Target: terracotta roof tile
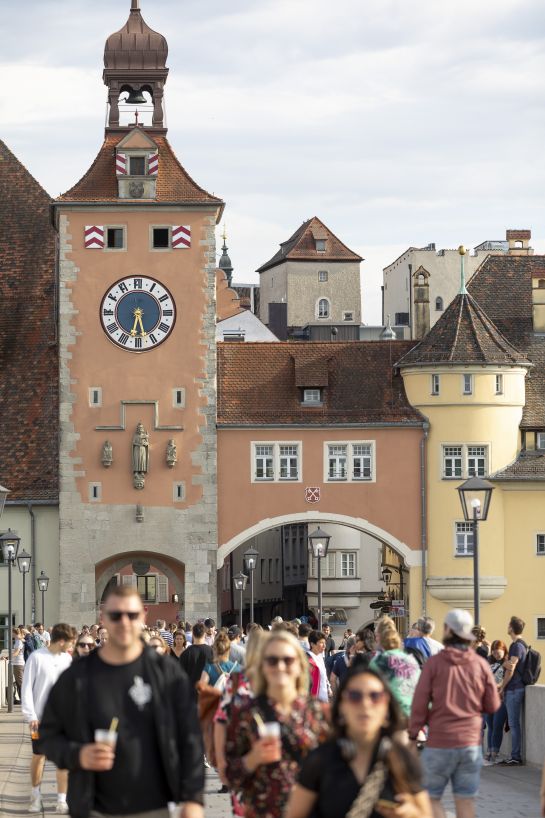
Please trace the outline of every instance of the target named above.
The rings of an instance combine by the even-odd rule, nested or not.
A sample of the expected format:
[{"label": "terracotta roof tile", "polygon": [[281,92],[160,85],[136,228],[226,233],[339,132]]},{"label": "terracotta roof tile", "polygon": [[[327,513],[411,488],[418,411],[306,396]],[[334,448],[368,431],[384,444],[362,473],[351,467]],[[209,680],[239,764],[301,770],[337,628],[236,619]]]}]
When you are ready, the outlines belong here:
[{"label": "terracotta roof tile", "polygon": [[[100,150],[92,165],[83,177],[69,190],[55,201],[74,202],[78,201],[87,202],[129,202],[133,200],[119,200],[115,165],[115,147],[127,134],[107,134]],[[198,185],[189,175],[178,160],[165,136],[152,135],[153,141],[157,144],[159,151],[159,170],[157,178],[157,197],[152,201],[165,202],[202,203],[221,204],[222,200],[210,194]]]},{"label": "terracotta roof tile", "polygon": [[526,481],[537,480],[545,480],[545,453],[541,452],[521,452],[517,460],[504,469],[493,475],[490,479],[494,480],[503,481],[522,480]]},{"label": "terracotta roof tile", "polygon": [[[401,376],[394,370],[394,362],[411,348],[415,341],[394,341],[390,342],[285,342],[262,344],[249,342],[218,344],[218,424],[264,425],[279,424],[298,424],[319,425],[341,423],[423,423],[424,417],[408,403]],[[311,408],[301,405],[301,386],[297,385],[296,360],[327,371],[328,384],[324,391],[323,407]]]},{"label": "terracotta roof tile", "polygon": [[423,339],[399,361],[399,366],[449,364],[495,364],[528,365],[529,361],[501,334],[487,315],[470,294],[458,294],[437,322]]},{"label": "terracotta roof tile", "polygon": [[532,277],[545,277],[545,256],[534,255],[532,256],[488,256],[474,274],[468,287],[472,294],[505,337],[528,357],[534,365],[529,371],[525,381],[526,391],[526,402],[521,423],[522,429],[545,429],[545,337],[533,334],[532,303]]},{"label": "terracotta roof tile", "polygon": [[[281,243],[279,251],[267,262],[258,268],[257,272],[263,272],[287,260],[336,261],[351,261],[362,262],[362,257],[352,251],[335,236],[316,216],[302,224],[288,240]],[[316,238],[324,238],[326,242],[325,252],[317,252],[316,247]]]},{"label": "terracotta roof tile", "polygon": [[56,339],[55,302],[55,235],[50,219],[50,197],[0,140],[0,397],[2,433],[0,437],[0,482],[11,490],[8,500],[45,500],[56,502],[58,498],[58,358]]}]

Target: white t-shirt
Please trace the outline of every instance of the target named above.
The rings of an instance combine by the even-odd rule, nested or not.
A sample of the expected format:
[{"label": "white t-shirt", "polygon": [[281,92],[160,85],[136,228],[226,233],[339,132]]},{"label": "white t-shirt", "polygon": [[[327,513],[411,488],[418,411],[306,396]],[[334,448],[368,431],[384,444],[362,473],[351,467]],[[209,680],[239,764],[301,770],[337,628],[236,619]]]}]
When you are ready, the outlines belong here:
[{"label": "white t-shirt", "polygon": [[13,646],[14,650],[20,650],[17,656],[13,655],[12,663],[14,667],[16,666],[20,666],[24,667],[25,663],[24,656],[24,645],[21,639],[15,639]]},{"label": "white t-shirt", "polygon": [[50,691],[63,671],[70,666],[72,659],[71,655],[66,652],[55,654],[45,647],[32,652],[26,661],[21,692],[21,709],[26,722],[40,721]]},{"label": "white t-shirt", "polygon": [[429,645],[430,649],[430,655],[433,656],[439,653],[444,648],[443,644],[432,638],[428,636],[424,636]]},{"label": "white t-shirt", "polygon": [[49,632],[48,631],[44,629],[43,633],[40,633],[39,635],[41,639],[44,644],[44,646],[49,646],[51,637]]}]

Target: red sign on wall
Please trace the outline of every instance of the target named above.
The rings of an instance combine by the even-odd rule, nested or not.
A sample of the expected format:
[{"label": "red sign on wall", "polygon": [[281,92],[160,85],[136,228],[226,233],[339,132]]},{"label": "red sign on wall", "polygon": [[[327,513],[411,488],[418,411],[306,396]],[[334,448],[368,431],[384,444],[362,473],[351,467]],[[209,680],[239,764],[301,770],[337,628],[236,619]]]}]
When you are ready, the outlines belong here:
[{"label": "red sign on wall", "polygon": [[311,503],[317,503],[320,501],[320,497],[321,491],[320,487],[305,487],[305,498],[306,502]]}]

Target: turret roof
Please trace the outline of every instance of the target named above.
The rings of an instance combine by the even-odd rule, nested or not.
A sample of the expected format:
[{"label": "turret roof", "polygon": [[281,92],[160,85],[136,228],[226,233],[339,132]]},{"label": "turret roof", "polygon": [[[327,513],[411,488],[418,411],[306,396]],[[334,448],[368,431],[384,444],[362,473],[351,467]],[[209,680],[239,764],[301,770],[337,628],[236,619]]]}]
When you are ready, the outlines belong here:
[{"label": "turret roof", "polygon": [[[289,239],[281,243],[279,251],[256,271],[261,273],[287,260],[316,261],[351,261],[362,262],[362,257],[352,251],[331,232],[319,218],[313,217],[302,224]],[[316,246],[316,239],[326,239],[325,251],[317,251]]]},{"label": "turret roof", "polygon": [[106,69],[127,69],[134,70],[165,69],[168,52],[168,45],[164,36],[150,28],[142,17],[138,0],[132,0],[131,9],[128,20],[122,28],[108,37],[105,45],[104,58],[104,65]]},{"label": "turret roof", "polygon": [[459,293],[428,334],[397,363],[401,367],[417,365],[458,364],[524,365],[531,366],[529,360],[503,336],[472,296],[467,293]]}]

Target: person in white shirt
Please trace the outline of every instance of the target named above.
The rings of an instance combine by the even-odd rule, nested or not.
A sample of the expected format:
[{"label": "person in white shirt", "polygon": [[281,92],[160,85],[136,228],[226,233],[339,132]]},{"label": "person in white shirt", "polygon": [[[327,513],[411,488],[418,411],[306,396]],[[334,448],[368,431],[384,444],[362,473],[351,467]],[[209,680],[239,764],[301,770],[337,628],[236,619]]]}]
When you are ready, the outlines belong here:
[{"label": "person in white shirt", "polygon": [[47,631],[42,623],[36,623],[35,627],[35,631],[37,632],[39,637],[42,642],[43,646],[45,647],[49,646],[51,640],[49,632]]},{"label": "person in white shirt", "polygon": [[331,696],[331,688],[327,676],[324,658],[326,646],[326,637],[322,632],[314,630],[309,634],[308,639],[310,646],[310,650],[313,658],[320,671],[320,680],[319,689],[317,695],[318,700],[327,703]]},{"label": "person in white shirt", "polygon": [[[42,812],[41,785],[45,760],[45,756],[37,753],[34,741],[39,737],[39,725],[48,696],[51,689],[63,671],[68,668],[72,660],[69,652],[73,647],[76,636],[75,629],[67,624],[62,623],[54,626],[51,635],[50,645],[34,651],[29,656],[25,665],[21,694],[21,701],[23,717],[29,726],[33,743],[33,753],[31,763],[32,794],[28,811],[32,813]],[[68,806],[66,801],[67,785],[67,770],[57,770],[57,801],[56,812],[60,814],[68,814]]]},{"label": "person in white shirt", "polygon": [[215,622],[212,618],[208,618],[204,620],[205,631],[205,635],[204,642],[211,647],[214,643],[216,632]]}]

